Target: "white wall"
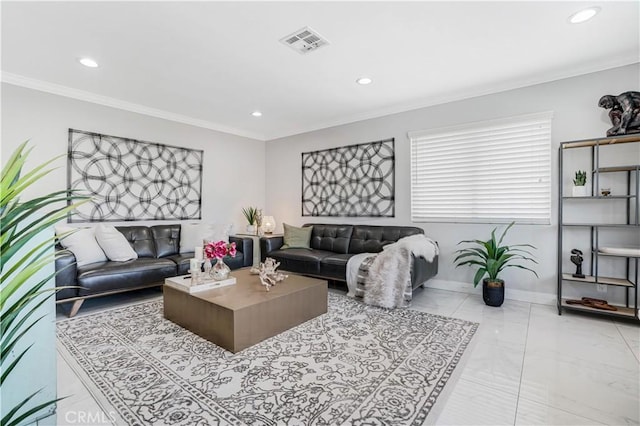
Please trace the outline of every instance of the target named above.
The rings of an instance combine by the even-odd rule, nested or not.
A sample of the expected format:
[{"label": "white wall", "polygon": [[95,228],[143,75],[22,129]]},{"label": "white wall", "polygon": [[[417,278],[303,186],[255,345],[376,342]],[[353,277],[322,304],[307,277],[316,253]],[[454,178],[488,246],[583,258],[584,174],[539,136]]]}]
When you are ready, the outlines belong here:
[{"label": "white wall", "polygon": [[[528,242],[538,247],[538,272],[540,279],[518,270],[507,272],[507,297],[551,301],[556,290],[557,184],[557,147],[560,142],[603,135],[610,125],[605,110],[596,107],[600,96],[638,89],[640,68],[637,64],[597,73],[421,109],[270,141],[262,142],[49,94],[2,83],[2,163],[20,142],[28,138],[36,148],[30,160],[31,166],[66,152],[68,128],[72,128],[204,150],[203,193],[203,221],[233,222],[240,231],[245,225],[240,208],[250,205],[265,206],[264,213],[274,215],[280,227],[283,221],[293,224],[312,222],[410,225],[410,175],[408,131],[414,131],[542,111],[553,111],[552,222],[550,226],[521,225],[515,226],[506,242]],[[396,139],[396,217],[385,219],[363,218],[302,218],[301,213],[301,153],[309,151],[379,140],[390,137]],[[432,284],[465,290],[472,279],[472,269],[454,268],[451,262],[456,243],[463,239],[487,237],[494,225],[434,223],[419,223],[426,233],[439,242],[441,249],[440,272]],[[66,188],[66,164],[64,158],[56,163],[61,167],[36,192],[40,194]]]},{"label": "white wall", "polygon": [[[246,223],[241,212],[241,207],[250,205],[265,206],[265,146],[264,142],[173,122],[2,83],[2,97],[1,161],[3,166],[18,145],[29,138],[33,149],[26,166],[28,170],[56,156],[64,155],[54,163],[59,168],[23,195],[23,200],[66,188],[66,157],[68,142],[68,129],[71,128],[153,142],[204,150],[202,209],[202,219],[209,222],[234,223],[237,229],[243,230]],[[56,361],[54,343],[54,319],[55,311],[54,298],[39,310],[48,315],[37,328],[31,331],[25,341],[38,340],[12,376],[12,380],[20,382],[20,386],[8,385],[12,395],[2,395],[3,410],[36,389],[45,388],[33,401],[40,402],[56,398]],[[33,370],[34,365],[45,367],[43,375],[24,374],[25,368]]]},{"label": "white wall", "polygon": [[[203,174],[202,217],[204,221],[222,223],[234,223],[236,230],[243,230],[246,224],[240,208],[252,205],[263,207],[265,203],[265,142],[178,123],[11,85],[2,83],[2,145],[1,149],[3,164],[19,143],[29,139],[34,149],[29,159],[30,168],[59,155],[66,155],[68,143],[68,129],[70,128],[164,144],[204,150]],[[59,168],[46,179],[44,184],[30,192],[25,197],[66,189],[66,157],[55,162]]]},{"label": "white wall", "polygon": [[[509,243],[530,243],[536,246],[539,264],[536,269],[540,278],[513,268],[504,274],[507,285],[506,298],[548,302],[554,301],[556,289],[558,146],[563,141],[603,136],[610,126],[606,111],[597,106],[599,98],[605,94],[617,94],[630,90],[638,90],[640,67],[636,64],[606,71],[430,107],[269,141],[266,149],[267,171],[267,190],[266,211],[273,215],[281,226],[282,222],[299,225],[306,222],[329,223],[362,223],[374,225],[412,225],[410,215],[410,150],[407,132],[544,111],[553,111],[552,138],[552,213],[551,226],[529,225],[516,225],[505,241]],[[380,140],[392,137],[396,140],[396,218],[310,218],[301,216],[301,153],[310,151]],[[476,238],[487,239],[494,224],[418,223],[413,225],[423,227],[427,235],[438,241],[441,248],[440,271],[432,285],[469,290],[473,275],[471,268],[453,268],[452,255],[459,240]],[[611,294],[612,298],[618,300],[618,294]]]}]

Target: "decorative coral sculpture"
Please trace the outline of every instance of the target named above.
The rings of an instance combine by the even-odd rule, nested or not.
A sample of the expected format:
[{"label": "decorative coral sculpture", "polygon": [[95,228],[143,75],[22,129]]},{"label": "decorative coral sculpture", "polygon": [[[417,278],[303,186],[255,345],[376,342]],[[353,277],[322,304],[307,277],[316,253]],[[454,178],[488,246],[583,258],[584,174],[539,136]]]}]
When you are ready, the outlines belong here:
[{"label": "decorative coral sculpture", "polygon": [[272,258],[267,257],[264,262],[260,262],[259,273],[261,283],[265,286],[267,291],[269,291],[270,287],[281,281],[282,281],[289,276],[285,274],[275,270],[281,265]]}]

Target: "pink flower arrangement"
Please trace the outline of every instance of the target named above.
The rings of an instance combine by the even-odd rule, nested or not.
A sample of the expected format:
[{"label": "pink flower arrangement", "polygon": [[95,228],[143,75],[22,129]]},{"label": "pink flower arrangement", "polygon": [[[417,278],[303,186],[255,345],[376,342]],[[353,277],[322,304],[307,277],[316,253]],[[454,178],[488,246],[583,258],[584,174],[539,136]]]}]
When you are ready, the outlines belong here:
[{"label": "pink flower arrangement", "polygon": [[218,241],[216,242],[210,242],[205,245],[204,250],[205,256],[209,259],[213,258],[220,259],[224,258],[227,255],[234,257],[236,256],[236,243],[227,243],[223,241]]}]

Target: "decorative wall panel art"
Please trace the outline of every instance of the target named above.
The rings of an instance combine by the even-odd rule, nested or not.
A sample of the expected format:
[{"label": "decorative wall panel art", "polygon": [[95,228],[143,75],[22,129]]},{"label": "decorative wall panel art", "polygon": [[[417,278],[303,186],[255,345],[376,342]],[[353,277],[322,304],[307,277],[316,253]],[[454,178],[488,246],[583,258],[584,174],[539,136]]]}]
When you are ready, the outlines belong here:
[{"label": "decorative wall panel art", "polygon": [[69,216],[68,222],[89,222],[187,219],[201,219],[201,204],[203,151],[69,129],[67,189],[91,196],[91,201],[78,207],[76,214]]},{"label": "decorative wall panel art", "polygon": [[395,169],[394,138],[385,140],[318,151],[302,153],[302,216],[395,217]]}]

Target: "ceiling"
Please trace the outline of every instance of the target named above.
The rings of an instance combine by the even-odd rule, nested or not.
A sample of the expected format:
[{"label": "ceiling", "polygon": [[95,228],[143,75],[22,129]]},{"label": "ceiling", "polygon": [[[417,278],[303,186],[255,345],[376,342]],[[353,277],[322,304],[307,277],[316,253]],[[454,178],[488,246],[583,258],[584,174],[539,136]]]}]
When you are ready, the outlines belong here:
[{"label": "ceiling", "polygon": [[[568,23],[569,14],[595,4],[591,2],[480,2],[94,2],[2,2],[2,81],[262,140],[266,140],[436,104],[640,62],[640,2],[598,1],[601,11],[593,20],[575,26]],[[280,39],[307,25],[328,40],[330,44],[303,55],[280,43]],[[86,55],[96,60],[100,67],[92,69],[80,65],[77,59]],[[360,76],[371,76],[373,83],[363,87],[354,82]],[[250,116],[253,110],[262,110],[263,117]]]}]

